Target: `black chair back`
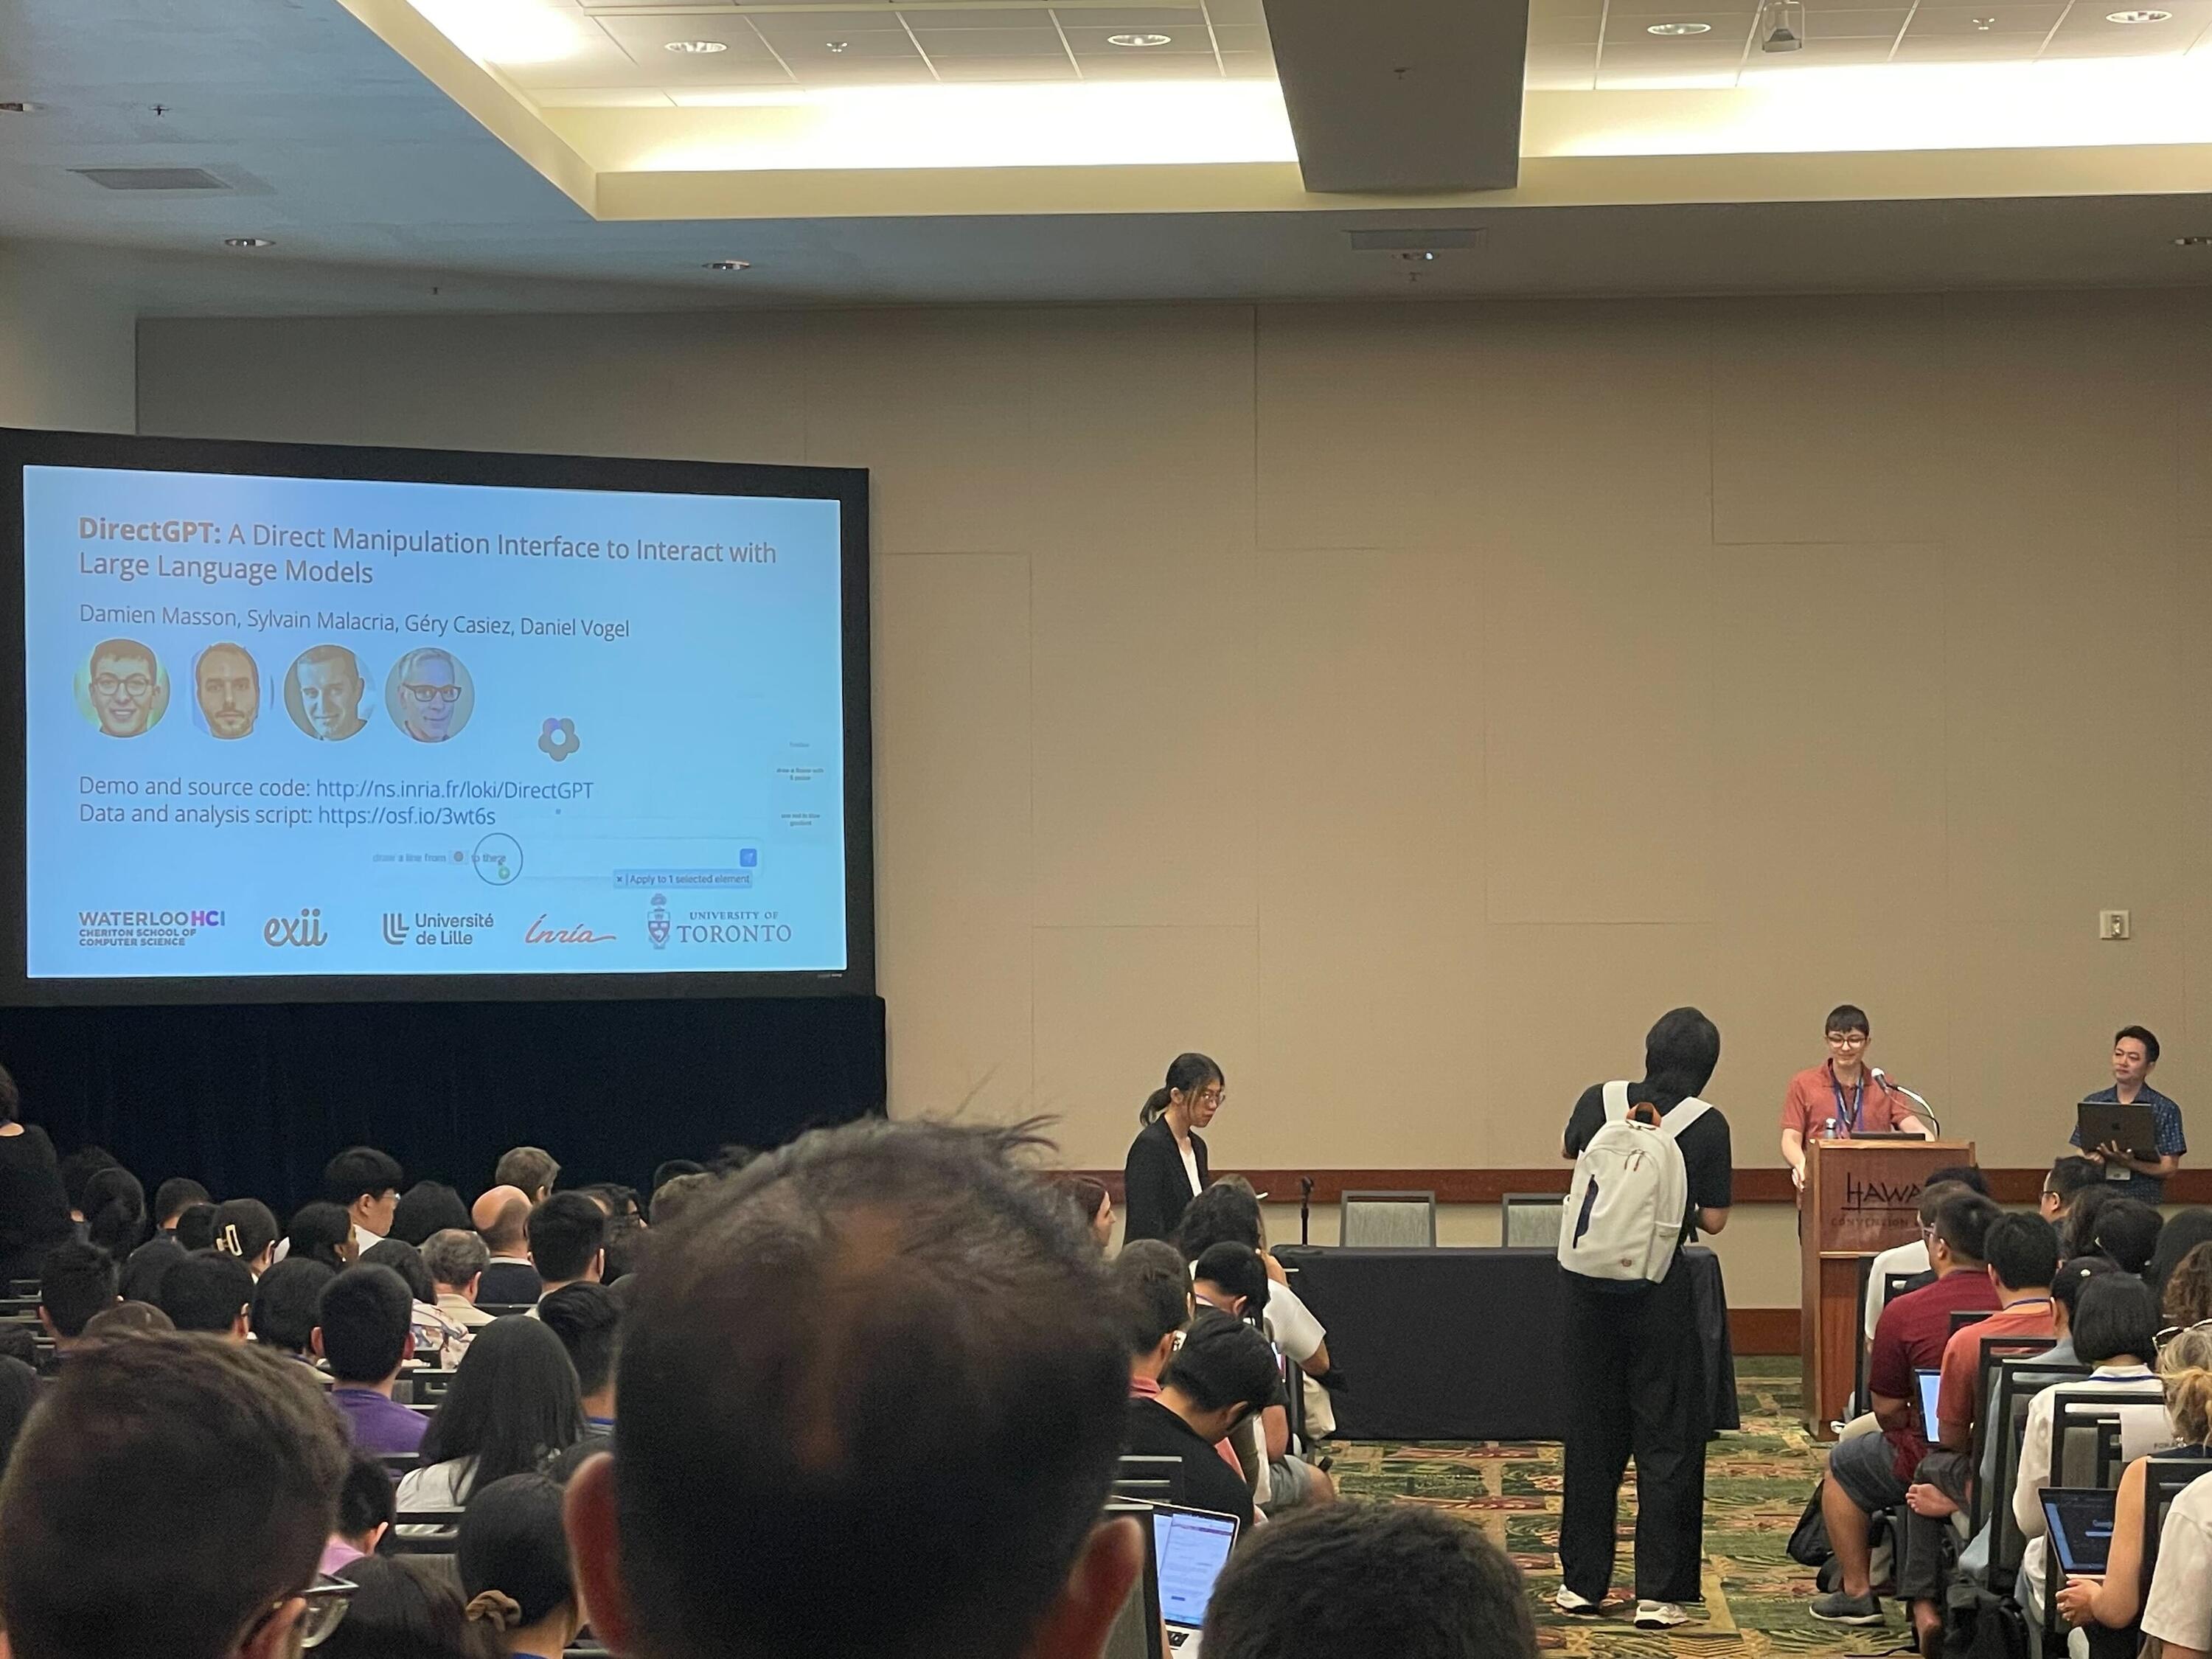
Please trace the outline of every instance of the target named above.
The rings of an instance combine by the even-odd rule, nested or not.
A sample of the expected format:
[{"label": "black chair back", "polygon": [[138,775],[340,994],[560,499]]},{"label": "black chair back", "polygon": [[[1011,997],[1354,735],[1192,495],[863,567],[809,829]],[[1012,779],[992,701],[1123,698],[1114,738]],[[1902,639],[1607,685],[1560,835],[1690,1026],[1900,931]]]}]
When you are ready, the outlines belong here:
[{"label": "black chair back", "polygon": [[2069,1365],[2001,1358],[1996,1363],[1987,1432],[1996,1436],[1997,1457],[1986,1481],[1978,1477],[1972,1518],[1977,1522],[1986,1516],[1992,1528],[1990,1559],[1991,1586],[2002,1592],[2009,1589],[2021,1565],[2026,1542],[2014,1515],[2013,1504],[2029,1408],[2037,1395],[2059,1383],[2089,1377],[2092,1368],[2083,1364]]},{"label": "black chair back", "polygon": [[2168,1509],[2179,1494],[2197,1480],[2212,1474],[2212,1462],[2197,1456],[2155,1455],[2145,1458],[2142,1587],[2147,1596]]},{"label": "black chair back", "polygon": [[[2044,1352],[2051,1345],[2051,1338],[2010,1335],[1980,1338],[1978,1346],[1972,1442],[1972,1468],[1978,1472],[1986,1468],[1985,1454],[1993,1413],[1992,1399],[1995,1372],[2002,1360]],[[1977,1478],[1969,1510],[1970,1534],[1978,1531],[1984,1516],[1985,1483]]]},{"label": "black chair back", "polygon": [[376,1454],[377,1459],[397,1482],[399,1477],[414,1471],[419,1467],[420,1460],[416,1453],[383,1452]]},{"label": "black chair back", "polygon": [[1971,1325],[1980,1322],[1990,1317],[1996,1310],[1954,1310],[1949,1316],[1948,1328],[1952,1335]]},{"label": "black chair back", "polygon": [[535,1304],[478,1304],[479,1310],[495,1318],[499,1317],[527,1314]]},{"label": "black chair back", "polygon": [[[1130,1454],[1120,1457],[1112,1491],[1143,1501],[1161,1501],[1179,1504],[1183,1501],[1184,1475],[1182,1460],[1176,1456]],[[1133,1484],[1163,1486],[1164,1490],[1126,1492],[1124,1488]]]}]

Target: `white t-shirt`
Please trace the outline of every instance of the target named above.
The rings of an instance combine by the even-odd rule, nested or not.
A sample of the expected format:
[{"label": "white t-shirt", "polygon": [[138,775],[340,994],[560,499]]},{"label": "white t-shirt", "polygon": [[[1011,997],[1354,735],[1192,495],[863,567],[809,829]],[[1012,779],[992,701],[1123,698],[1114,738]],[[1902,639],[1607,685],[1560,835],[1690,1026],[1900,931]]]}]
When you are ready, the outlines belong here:
[{"label": "white t-shirt", "polygon": [[464,1507],[473,1480],[474,1457],[451,1459],[407,1472],[399,1480],[395,1495],[395,1508],[400,1511],[458,1511]]},{"label": "white t-shirt", "polygon": [[1867,1339],[1871,1342],[1882,1307],[1885,1277],[1927,1273],[1932,1268],[1924,1240],[1917,1239],[1881,1252],[1875,1257],[1869,1270],[1864,1310],[1864,1324]]},{"label": "white t-shirt", "polygon": [[1194,1198],[1202,1192],[1203,1188],[1194,1146],[1187,1141],[1180,1145],[1181,1159],[1185,1169],[1192,1194]]},{"label": "white t-shirt", "polygon": [[2027,1407],[2013,1503],[2014,1519],[2027,1543],[2020,1573],[2023,1589],[2016,1597],[2022,1607],[2042,1605],[2047,1550],[2046,1522],[2039,1500],[2042,1489],[2051,1482],[2051,1452],[2055,1399],[2074,1391],[2142,1393],[2156,1402],[2143,1407],[2127,1407],[2118,1409],[2123,1462],[2131,1461],[2172,1441],[2172,1433],[2160,1381],[2141,1365],[2097,1366],[2089,1378],[2057,1384],[2036,1395]]},{"label": "white t-shirt", "polygon": [[2171,1644],[2203,1651],[2212,1648],[2212,1474],[2192,1481],[2172,1503],[2161,1531],[2158,1558],[2141,1624],[2143,1633]]}]

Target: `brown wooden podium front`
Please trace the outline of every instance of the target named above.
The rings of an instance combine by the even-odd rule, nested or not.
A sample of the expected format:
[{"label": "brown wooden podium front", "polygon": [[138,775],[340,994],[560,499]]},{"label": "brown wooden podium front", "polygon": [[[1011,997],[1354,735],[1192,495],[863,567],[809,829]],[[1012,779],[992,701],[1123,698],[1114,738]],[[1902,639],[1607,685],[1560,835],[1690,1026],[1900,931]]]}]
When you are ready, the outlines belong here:
[{"label": "brown wooden podium front", "polygon": [[1856,1330],[1863,1315],[1858,1274],[1861,1259],[1918,1237],[1917,1207],[1925,1176],[1941,1167],[1975,1162],[1971,1141],[1815,1140],[1808,1146],[1807,1181],[1800,1200],[1802,1271],[1801,1352],[1804,1367],[1804,1417],[1815,1433],[1825,1437],[1829,1424],[1844,1415],[1856,1381]]}]

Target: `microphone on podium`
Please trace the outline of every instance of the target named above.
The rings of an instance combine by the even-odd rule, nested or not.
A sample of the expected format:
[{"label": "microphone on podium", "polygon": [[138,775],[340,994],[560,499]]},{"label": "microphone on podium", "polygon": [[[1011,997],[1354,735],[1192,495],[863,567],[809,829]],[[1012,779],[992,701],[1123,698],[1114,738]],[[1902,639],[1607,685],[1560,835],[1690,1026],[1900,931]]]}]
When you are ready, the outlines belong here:
[{"label": "microphone on podium", "polygon": [[1905,1095],[1917,1104],[1932,1128],[1931,1139],[1939,1139],[1942,1133],[1941,1121],[1923,1097],[1890,1079],[1880,1066],[1869,1066],[1869,1075],[1886,1086]]}]

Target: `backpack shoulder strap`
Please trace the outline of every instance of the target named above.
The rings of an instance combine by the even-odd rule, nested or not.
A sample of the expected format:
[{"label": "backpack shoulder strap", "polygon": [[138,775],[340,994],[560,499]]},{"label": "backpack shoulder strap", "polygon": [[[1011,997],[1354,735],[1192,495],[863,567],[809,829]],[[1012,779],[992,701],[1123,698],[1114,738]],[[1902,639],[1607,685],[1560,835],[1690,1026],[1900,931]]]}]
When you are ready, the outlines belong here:
[{"label": "backpack shoulder strap", "polygon": [[1672,1111],[1663,1115],[1661,1126],[1669,1137],[1679,1140],[1680,1134],[1705,1113],[1712,1109],[1710,1103],[1694,1097],[1684,1098]]},{"label": "backpack shoulder strap", "polygon": [[1628,1083],[1625,1080],[1612,1080],[1602,1085],[1602,1100],[1607,1121],[1613,1122],[1626,1121],[1629,1111]]}]

